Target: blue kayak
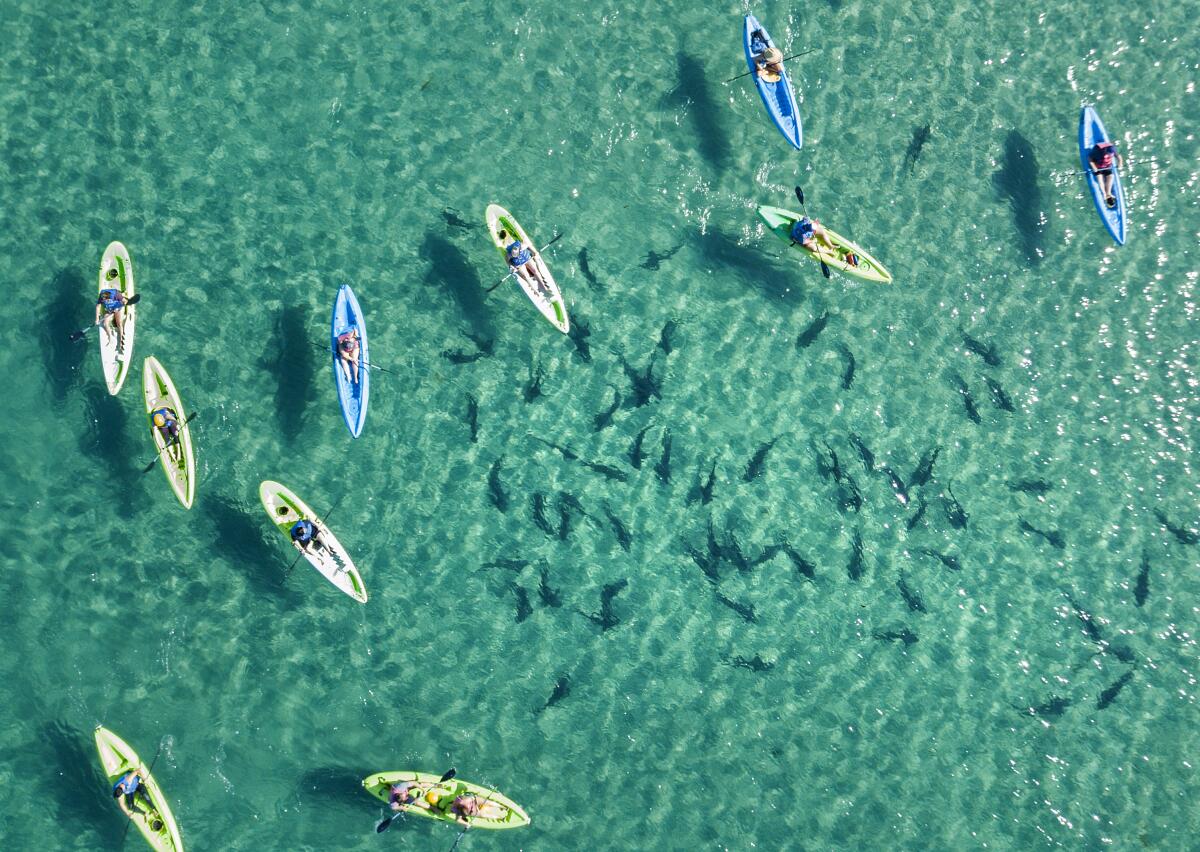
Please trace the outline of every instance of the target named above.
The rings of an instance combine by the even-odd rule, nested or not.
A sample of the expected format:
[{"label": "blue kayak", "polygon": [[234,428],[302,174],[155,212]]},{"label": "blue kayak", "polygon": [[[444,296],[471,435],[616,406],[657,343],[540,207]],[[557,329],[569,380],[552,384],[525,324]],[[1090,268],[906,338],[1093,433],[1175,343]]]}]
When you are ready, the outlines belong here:
[{"label": "blue kayak", "polygon": [[1102,192],[1098,176],[1094,173],[1089,162],[1089,152],[1097,142],[1111,141],[1098,115],[1091,106],[1084,106],[1081,113],[1079,135],[1079,148],[1084,174],[1096,208],[1110,234],[1118,245],[1124,245],[1126,238],[1126,207],[1118,168],[1115,161],[1113,167],[1114,179],[1111,192],[1117,201],[1111,209],[1107,204]]},{"label": "blue kayak", "polygon": [[[746,59],[756,85],[772,121],[788,141],[798,150],[802,148],[802,127],[794,91],[785,69],[778,82],[768,82],[761,79],[756,72],[755,56],[775,45],[770,36],[753,15],[746,15],[744,23],[744,46]],[[759,37],[753,37],[757,30]]]},{"label": "blue kayak", "polygon": [[[343,285],[338,291],[334,305],[331,323],[331,348],[333,352],[333,371],[339,403],[347,426],[353,437],[358,438],[364,425],[367,411],[369,386],[369,375],[368,340],[362,313],[358,302],[349,285]],[[359,338],[359,380],[356,384],[346,374],[345,364],[341,360],[338,353],[338,337],[351,330],[356,330]]]}]

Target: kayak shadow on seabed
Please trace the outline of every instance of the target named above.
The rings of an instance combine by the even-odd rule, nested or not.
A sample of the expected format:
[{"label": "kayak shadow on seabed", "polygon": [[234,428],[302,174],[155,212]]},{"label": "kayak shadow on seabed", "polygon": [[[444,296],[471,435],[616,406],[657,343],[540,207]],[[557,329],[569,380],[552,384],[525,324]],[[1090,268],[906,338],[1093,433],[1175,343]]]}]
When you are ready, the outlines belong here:
[{"label": "kayak shadow on seabed", "polygon": [[123,498],[109,503],[110,510],[126,521],[132,518],[146,505],[131,497],[145,490],[145,480],[138,464],[144,457],[145,446],[134,442],[130,437],[135,428],[130,422],[129,410],[100,383],[90,382],[83,388],[83,421],[78,440],[80,452],[96,460],[96,470],[102,471],[107,484],[104,488],[112,494],[119,494]]},{"label": "kayak shadow on seabed", "polygon": [[57,804],[53,811],[56,822],[68,822],[77,827],[76,841],[84,848],[97,848],[87,841],[89,833],[103,831],[102,827],[116,823],[121,813],[111,806],[111,799],[104,794],[106,790],[95,767],[95,755],[91,739],[80,737],[75,729],[57,721],[44,723],[41,729],[41,742],[50,750],[53,759],[39,761],[40,768],[47,771],[46,777],[40,779],[36,771],[31,771],[31,776],[42,781],[37,785],[38,791],[55,799]]},{"label": "kayak shadow on seabed", "polygon": [[288,605],[298,605],[303,602],[303,595],[298,589],[287,584],[286,568],[298,554],[291,548],[270,546],[263,536],[273,531],[264,515],[262,524],[258,523],[258,517],[261,513],[238,503],[223,495],[215,494],[205,498],[201,505],[212,524],[214,533],[212,542],[220,555],[238,571],[244,573],[252,586],[259,592],[284,598]]},{"label": "kayak shadow on seabed", "polygon": [[305,306],[294,305],[283,308],[276,321],[274,338],[264,356],[264,365],[279,380],[274,402],[281,434],[289,445],[293,444],[303,429],[305,411],[314,398],[313,363],[317,350],[311,345],[306,324],[312,312]]},{"label": "kayak shadow on seabed", "polygon": [[80,379],[80,369],[88,353],[95,353],[97,330],[90,331],[83,340],[71,340],[70,335],[93,322],[94,314],[89,315],[86,280],[76,269],[64,268],[56,274],[52,283],[46,290],[50,295],[50,299],[41,312],[43,320],[39,337],[43,353],[43,362],[56,404],[61,404]]},{"label": "kayak shadow on seabed", "polygon": [[764,253],[762,246],[746,246],[721,231],[710,226],[705,234],[698,240],[705,262],[718,270],[735,270],[752,281],[759,291],[773,300],[782,300],[793,306],[799,305],[806,297],[803,278],[806,269],[794,264],[789,268],[772,260],[773,255]]},{"label": "kayak shadow on seabed", "polygon": [[1037,162],[1031,143],[1019,131],[1011,130],[1005,140],[1004,155],[1000,170],[993,174],[993,184],[998,191],[1010,201],[1021,248],[1030,264],[1037,265],[1044,257],[1045,228]]},{"label": "kayak shadow on seabed", "polygon": [[297,791],[302,803],[322,810],[330,804],[341,806],[360,814],[365,810],[378,811],[378,802],[363,794],[362,779],[370,774],[369,770],[356,770],[344,767],[319,767],[305,772],[297,781]]},{"label": "kayak shadow on seabed", "polygon": [[[428,232],[420,251],[421,257],[432,265],[426,280],[438,291],[449,293],[461,310],[475,334],[485,339],[495,339],[496,335],[484,293],[485,286],[461,249],[443,237]],[[495,267],[498,279],[503,273],[505,266],[492,247],[486,252],[496,259]],[[434,305],[441,300],[434,299]]]},{"label": "kayak shadow on seabed", "polygon": [[713,166],[719,169],[726,168],[731,156],[732,146],[720,120],[723,108],[713,96],[707,81],[706,72],[700,61],[687,53],[679,52],[676,56],[679,79],[678,85],[671,93],[668,99],[687,110],[696,133],[700,154]]}]

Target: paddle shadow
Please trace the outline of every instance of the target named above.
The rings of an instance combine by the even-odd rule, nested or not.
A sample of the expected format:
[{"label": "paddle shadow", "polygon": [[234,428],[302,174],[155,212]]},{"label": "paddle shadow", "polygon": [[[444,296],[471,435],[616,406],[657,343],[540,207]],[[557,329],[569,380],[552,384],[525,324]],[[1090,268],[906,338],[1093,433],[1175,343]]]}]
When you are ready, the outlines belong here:
[{"label": "paddle shadow", "polygon": [[288,587],[286,580],[287,568],[296,554],[280,536],[278,548],[270,546],[263,538],[266,533],[278,535],[270,526],[265,514],[260,512],[262,524],[258,523],[259,518],[251,516],[251,510],[223,495],[206,496],[202,505],[213,527],[212,545],[225,560],[244,570],[250,583],[257,592],[282,597],[290,604],[300,604],[302,597],[299,592]]},{"label": "paddle shadow", "polygon": [[474,333],[488,339],[494,339],[496,335],[486,302],[484,290],[485,286],[463,252],[444,237],[428,232],[422,246],[420,255],[432,265],[426,280],[434,287],[449,294],[458,305]]},{"label": "paddle shadow", "polygon": [[[803,302],[804,293],[797,278],[795,269],[785,269],[783,265],[775,261],[768,252],[773,237],[769,236],[758,246],[740,245],[736,239],[711,226],[700,239],[700,248],[705,261],[719,269],[733,269],[750,280],[765,295],[777,301],[782,300],[794,305]],[[813,262],[812,267],[819,274],[819,267]]]},{"label": "paddle shadow", "polygon": [[39,311],[42,319],[39,337],[45,367],[55,404],[62,404],[71,389],[80,381],[80,368],[88,352],[96,349],[95,337],[99,330],[92,331],[82,340],[70,340],[70,335],[93,321],[95,312],[86,299],[86,280],[76,269],[66,268],[58,272],[46,290],[49,300]]},{"label": "paddle shadow", "polygon": [[993,174],[993,183],[998,192],[1009,200],[1012,209],[1020,247],[1030,264],[1039,264],[1044,254],[1045,226],[1043,222],[1043,207],[1038,175],[1038,165],[1031,143],[1019,131],[1011,130],[1005,139],[1004,154],[1000,169]]},{"label": "paddle shadow", "polygon": [[370,773],[345,767],[333,767],[325,766],[306,771],[297,781],[297,792],[303,802],[322,809],[332,803],[360,813],[373,803],[378,809],[381,803],[365,792],[361,781]]},{"label": "paddle shadow", "polygon": [[103,470],[111,485],[114,498],[106,506],[127,521],[136,515],[134,494],[144,489],[144,465],[154,459],[154,447],[149,437],[147,424],[147,440],[143,443],[131,440],[130,435],[132,429],[128,412],[117,397],[110,395],[105,386],[91,383],[84,387],[84,429],[80,432],[78,444],[80,451],[94,460],[98,469]]},{"label": "paddle shadow", "polygon": [[722,107],[712,95],[704,68],[697,58],[680,51],[676,56],[679,81],[671,96],[676,102],[691,106],[688,112],[696,132],[698,148],[702,156],[717,168],[724,168],[730,159],[732,147],[728,137],[721,124]]},{"label": "paddle shadow", "polygon": [[76,730],[61,722],[51,721],[41,726],[41,741],[52,753],[52,765],[39,764],[39,768],[48,774],[37,788],[43,796],[48,795],[58,803],[54,810],[56,822],[66,822],[73,826],[77,841],[85,839],[88,833],[100,831],[107,825],[118,831],[123,819],[116,804],[112,802],[106,779],[102,776],[95,750],[90,737],[86,739]]},{"label": "paddle shadow", "polygon": [[[303,429],[306,409],[315,396],[314,387],[314,355],[319,352],[310,342],[306,326],[308,310],[300,305],[284,307],[276,321],[273,340],[265,359],[269,370],[277,376],[279,381],[274,400],[280,432],[288,445],[295,442]],[[270,357],[272,351],[277,354],[273,362]]]}]

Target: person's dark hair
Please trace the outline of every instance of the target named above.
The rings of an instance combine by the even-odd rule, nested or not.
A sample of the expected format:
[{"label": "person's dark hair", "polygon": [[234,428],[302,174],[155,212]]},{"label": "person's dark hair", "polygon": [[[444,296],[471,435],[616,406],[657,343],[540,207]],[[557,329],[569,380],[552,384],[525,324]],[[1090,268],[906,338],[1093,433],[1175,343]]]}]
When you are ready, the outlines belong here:
[{"label": "person's dark hair", "polygon": [[116,800],[120,798],[122,794],[122,791],[120,787],[114,787],[113,792],[113,799]]},{"label": "person's dark hair", "polygon": [[507,238],[507,232],[505,229],[501,229],[498,233],[498,238],[503,240]]}]

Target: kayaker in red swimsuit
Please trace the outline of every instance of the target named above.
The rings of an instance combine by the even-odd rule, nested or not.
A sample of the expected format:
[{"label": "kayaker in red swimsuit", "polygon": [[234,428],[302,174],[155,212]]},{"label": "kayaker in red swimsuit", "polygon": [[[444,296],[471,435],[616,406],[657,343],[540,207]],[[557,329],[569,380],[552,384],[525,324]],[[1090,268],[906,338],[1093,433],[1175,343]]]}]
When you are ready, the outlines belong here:
[{"label": "kayaker in red swimsuit", "polygon": [[1112,188],[1115,176],[1113,167],[1115,162],[1117,168],[1123,168],[1123,159],[1117,151],[1115,142],[1096,142],[1089,154],[1089,163],[1093,172],[1097,176],[1108,207],[1112,208],[1116,206],[1116,200],[1112,192]]}]

